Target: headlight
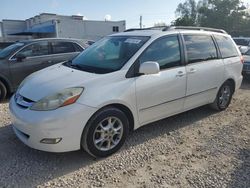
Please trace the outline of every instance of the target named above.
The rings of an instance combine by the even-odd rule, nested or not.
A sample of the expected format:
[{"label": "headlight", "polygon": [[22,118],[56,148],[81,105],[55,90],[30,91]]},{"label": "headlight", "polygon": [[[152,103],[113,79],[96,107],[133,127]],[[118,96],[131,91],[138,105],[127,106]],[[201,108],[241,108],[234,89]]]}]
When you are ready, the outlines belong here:
[{"label": "headlight", "polygon": [[38,111],[45,111],[54,110],[61,107],[69,105],[75,103],[82,93],[84,89],[85,88],[76,87],[75,88],[71,88],[65,89],[60,92],[56,93],[55,94],[44,98],[33,104],[33,106],[29,109],[33,110]]}]

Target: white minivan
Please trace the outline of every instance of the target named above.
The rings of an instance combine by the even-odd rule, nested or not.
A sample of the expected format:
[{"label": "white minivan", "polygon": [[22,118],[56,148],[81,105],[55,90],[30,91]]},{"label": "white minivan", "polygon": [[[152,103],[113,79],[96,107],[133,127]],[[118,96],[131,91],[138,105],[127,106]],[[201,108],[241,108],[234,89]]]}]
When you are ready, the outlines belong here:
[{"label": "white minivan", "polygon": [[15,95],[11,99],[9,105],[12,118],[14,131],[18,138],[27,145],[35,149],[52,152],[63,152],[84,149],[94,157],[105,157],[117,151],[123,145],[128,133],[146,124],[207,104],[220,111],[226,109],[230,103],[233,93],[240,87],[242,80],[243,59],[236,45],[231,38],[225,31],[205,28],[176,27],[163,30],[148,29],[144,30],[132,30],[106,37],[95,43],[71,61],[58,64],[34,73],[23,81]]}]

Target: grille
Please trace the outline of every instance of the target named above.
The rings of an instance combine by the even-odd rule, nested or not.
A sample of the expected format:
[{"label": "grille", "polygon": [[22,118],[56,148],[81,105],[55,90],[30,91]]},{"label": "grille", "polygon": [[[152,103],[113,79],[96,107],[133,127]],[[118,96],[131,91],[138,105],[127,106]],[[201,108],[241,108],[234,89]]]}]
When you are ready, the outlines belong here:
[{"label": "grille", "polygon": [[17,93],[15,96],[15,100],[18,106],[22,107],[23,108],[27,108],[31,107],[34,103],[35,102],[31,100],[27,98],[26,98],[21,95]]}]

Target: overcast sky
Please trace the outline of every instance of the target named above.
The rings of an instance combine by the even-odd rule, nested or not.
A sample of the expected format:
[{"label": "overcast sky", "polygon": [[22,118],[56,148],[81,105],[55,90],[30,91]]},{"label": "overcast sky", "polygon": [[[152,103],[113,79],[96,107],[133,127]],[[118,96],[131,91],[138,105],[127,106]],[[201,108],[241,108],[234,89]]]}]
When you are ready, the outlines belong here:
[{"label": "overcast sky", "polygon": [[[139,18],[141,14],[143,19],[143,25],[148,28],[157,22],[164,22],[168,24],[175,19],[175,10],[178,4],[186,0],[104,0],[106,1],[100,0],[1,0],[0,11],[0,21],[3,19],[27,19],[40,13],[45,13],[43,12],[52,13],[66,15],[77,15],[77,14],[85,16],[88,20],[104,20],[105,15],[110,15],[112,20],[126,20],[127,28],[135,27],[139,27]],[[242,0],[245,2],[250,4],[250,0]]]}]

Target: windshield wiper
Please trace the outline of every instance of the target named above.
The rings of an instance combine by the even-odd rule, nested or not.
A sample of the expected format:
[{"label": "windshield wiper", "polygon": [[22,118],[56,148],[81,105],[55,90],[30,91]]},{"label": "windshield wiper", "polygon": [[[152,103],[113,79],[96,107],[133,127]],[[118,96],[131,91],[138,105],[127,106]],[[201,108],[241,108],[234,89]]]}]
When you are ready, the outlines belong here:
[{"label": "windshield wiper", "polygon": [[72,64],[72,61],[70,60],[66,62],[65,61],[64,65],[69,67],[72,68],[80,70],[82,70],[82,67],[76,64]]}]

